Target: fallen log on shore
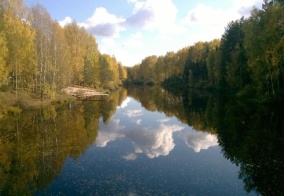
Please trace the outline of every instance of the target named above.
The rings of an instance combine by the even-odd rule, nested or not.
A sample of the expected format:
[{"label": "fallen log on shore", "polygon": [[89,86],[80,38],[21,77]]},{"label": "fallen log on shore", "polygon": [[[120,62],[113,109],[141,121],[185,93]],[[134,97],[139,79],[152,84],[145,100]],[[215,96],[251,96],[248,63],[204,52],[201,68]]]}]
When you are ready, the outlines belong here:
[{"label": "fallen log on shore", "polygon": [[80,100],[107,100],[109,94],[102,93],[97,91],[96,89],[88,87],[74,86],[70,86],[68,87],[63,89],[63,93],[64,91],[65,93],[76,97]]}]

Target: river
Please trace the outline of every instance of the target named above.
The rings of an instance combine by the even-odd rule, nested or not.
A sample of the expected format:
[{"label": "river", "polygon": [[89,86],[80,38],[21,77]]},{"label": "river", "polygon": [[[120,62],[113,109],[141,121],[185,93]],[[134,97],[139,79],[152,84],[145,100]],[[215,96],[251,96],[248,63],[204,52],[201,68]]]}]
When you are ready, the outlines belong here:
[{"label": "river", "polygon": [[0,195],[239,195],[283,195],[284,179],[284,123],[282,115],[283,105],[265,106],[248,104],[240,100],[233,98],[201,91],[192,91],[174,94],[158,87],[146,87],[122,89],[112,94],[107,101],[80,101],[70,104],[65,104],[59,107],[54,105],[37,110],[23,111],[19,116],[8,116],[0,118]]}]

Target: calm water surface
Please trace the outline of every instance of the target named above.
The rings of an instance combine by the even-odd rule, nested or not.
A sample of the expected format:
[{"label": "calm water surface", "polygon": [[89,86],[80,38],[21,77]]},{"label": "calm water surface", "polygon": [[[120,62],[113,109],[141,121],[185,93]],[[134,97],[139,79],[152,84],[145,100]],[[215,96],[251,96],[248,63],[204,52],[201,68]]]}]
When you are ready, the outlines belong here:
[{"label": "calm water surface", "polygon": [[[275,138],[275,134],[283,134],[276,130],[272,136],[261,137],[262,132],[258,133],[251,126],[258,123],[250,124],[248,120],[266,119],[268,117],[250,116],[257,111],[251,111],[244,106],[228,103],[227,108],[223,105],[225,100],[206,93],[191,93],[184,95],[173,95],[159,88],[148,89],[124,89],[111,95],[109,101],[86,101],[68,105],[60,108],[51,107],[37,111],[30,111],[17,117],[1,119],[0,191],[0,195],[23,195],[27,194],[38,195],[248,195],[283,193],[276,188],[284,184],[278,180],[283,179],[283,156],[283,148],[275,152],[283,143],[281,137]],[[274,110],[274,115],[270,121],[278,130],[278,126],[273,120],[277,114]],[[257,155],[255,150],[261,150],[263,155]],[[271,149],[277,154],[271,156]],[[267,186],[268,179],[273,184]],[[270,142],[270,137],[275,139]],[[270,115],[268,110],[266,115]]]}]

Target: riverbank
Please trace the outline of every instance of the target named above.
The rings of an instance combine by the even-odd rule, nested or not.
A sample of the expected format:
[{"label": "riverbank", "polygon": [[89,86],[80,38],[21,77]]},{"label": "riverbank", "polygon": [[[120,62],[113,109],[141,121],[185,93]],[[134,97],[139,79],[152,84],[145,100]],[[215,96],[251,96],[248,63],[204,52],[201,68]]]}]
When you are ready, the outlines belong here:
[{"label": "riverbank", "polygon": [[91,97],[97,96],[98,97],[104,97],[110,95],[105,91],[100,91],[96,89],[88,87],[78,86],[71,86],[66,88],[62,89],[62,92],[56,94],[54,98],[50,99],[49,98],[41,99],[34,94],[24,91],[18,91],[17,94],[14,92],[0,92],[0,117],[8,114],[13,115],[19,114],[22,110],[27,109],[34,109],[51,105],[73,102]]},{"label": "riverbank", "polygon": [[70,86],[66,88],[65,87],[62,91],[67,94],[78,98],[82,99],[95,96],[107,96],[110,94],[103,92],[97,90],[97,89],[89,87],[80,86],[74,85],[76,86]]},{"label": "riverbank", "polygon": [[76,98],[64,93],[55,94],[57,95],[52,99],[40,99],[34,95],[28,92],[24,91],[18,91],[17,96],[15,92],[0,92],[0,117],[8,114],[15,115],[19,113],[23,110],[26,109],[34,109],[47,106],[53,104],[59,104],[69,102],[73,102],[77,100]]}]

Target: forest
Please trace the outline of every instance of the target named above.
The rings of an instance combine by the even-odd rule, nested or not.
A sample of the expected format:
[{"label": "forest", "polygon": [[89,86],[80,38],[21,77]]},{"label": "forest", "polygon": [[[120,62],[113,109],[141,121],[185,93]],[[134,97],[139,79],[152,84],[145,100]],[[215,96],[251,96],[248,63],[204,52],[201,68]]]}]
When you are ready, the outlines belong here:
[{"label": "forest", "polygon": [[284,91],[284,0],[264,0],[262,9],[253,8],[250,18],[241,18],[228,24],[222,37],[208,42],[200,41],[191,46],[183,48],[176,52],[168,52],[163,56],[149,56],[143,59],[141,63],[130,67],[125,67],[112,56],[100,53],[95,36],[89,33],[85,29],[75,22],[65,26],[61,27],[57,21],[53,20],[47,10],[39,4],[29,8],[20,0],[1,0],[0,6],[0,92],[13,92],[17,95],[17,91],[24,91],[33,94],[42,99],[47,98],[52,99],[62,88],[73,85],[91,86],[98,89],[107,89],[114,90],[122,84],[161,85],[170,90],[187,90],[191,88],[226,90],[234,91],[240,96],[250,97],[260,102],[280,98]]},{"label": "forest", "polygon": [[171,90],[177,90],[193,88],[206,89],[229,90],[237,93],[237,95],[253,98],[256,102],[264,102],[274,100],[282,96],[284,87],[284,1],[271,1],[265,0],[261,9],[252,9],[250,18],[241,18],[228,24],[222,37],[208,42],[204,42],[200,41],[191,46],[182,49],[176,52],[169,52],[163,56],[150,56],[143,59],[141,63],[136,65],[132,68],[128,68],[128,83],[143,84],[160,84]]},{"label": "forest", "polygon": [[8,91],[12,90],[16,95],[19,90],[35,94],[42,98],[53,98],[58,91],[67,86],[76,84],[79,85],[86,85],[104,89],[116,89],[127,77],[125,68],[114,57],[107,54],[101,54],[98,49],[98,45],[94,36],[81,27],[75,21],[71,24],[61,27],[57,21],[53,20],[47,10],[42,6],[38,4],[30,8],[24,5],[23,0],[1,0],[0,5],[0,83],[1,91]]}]

